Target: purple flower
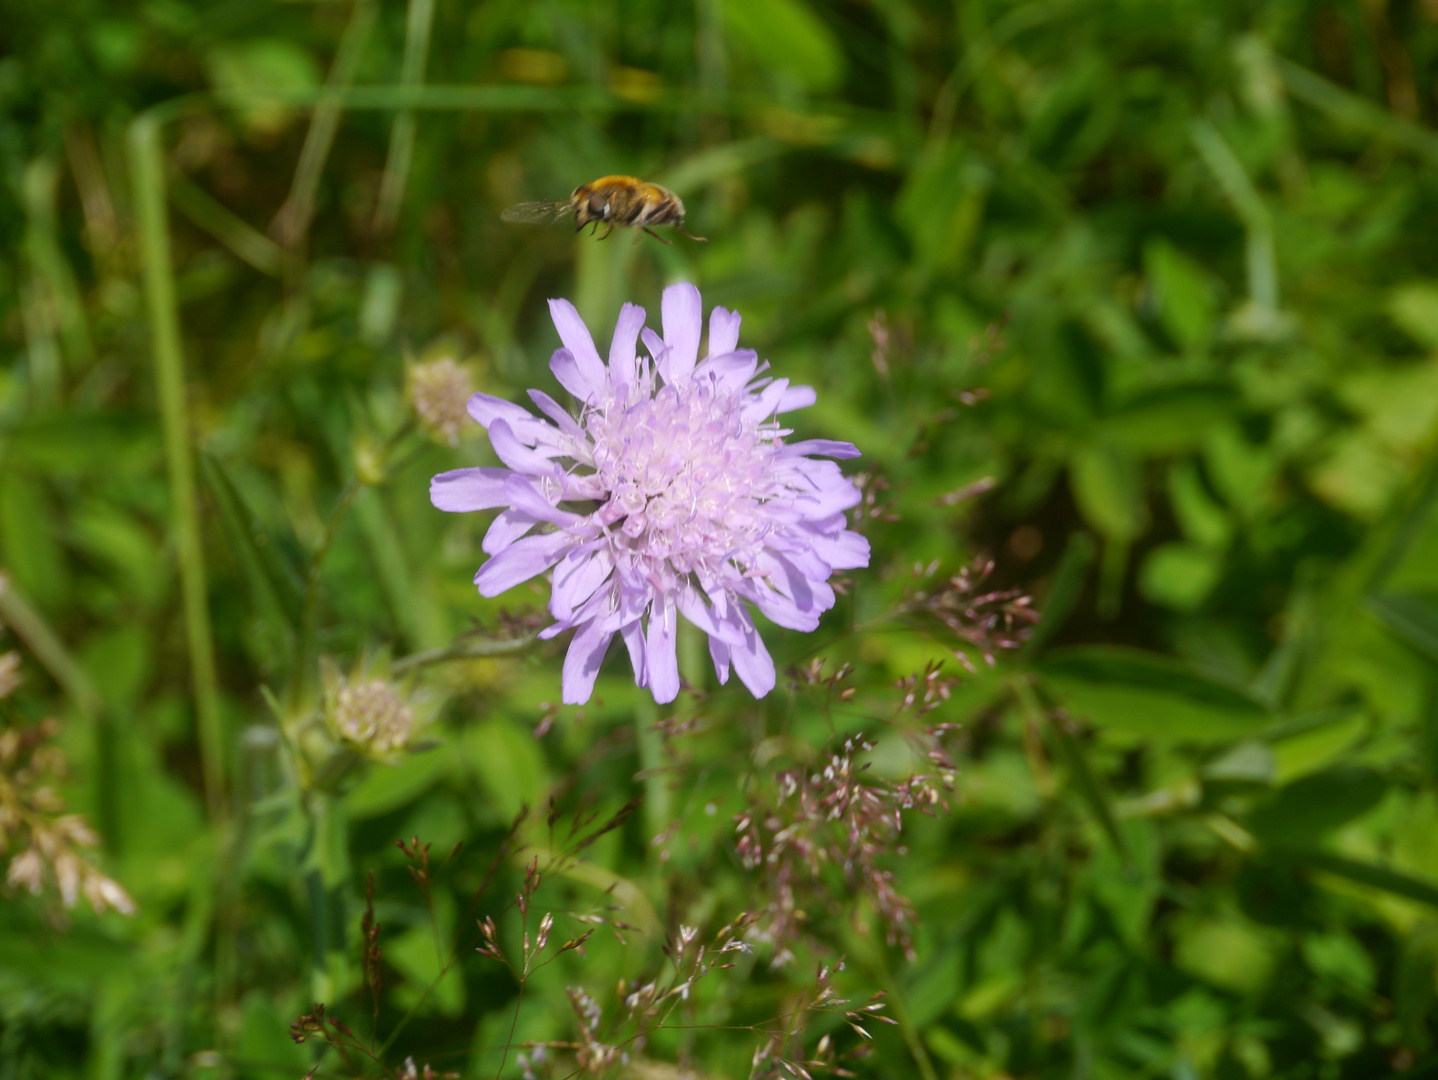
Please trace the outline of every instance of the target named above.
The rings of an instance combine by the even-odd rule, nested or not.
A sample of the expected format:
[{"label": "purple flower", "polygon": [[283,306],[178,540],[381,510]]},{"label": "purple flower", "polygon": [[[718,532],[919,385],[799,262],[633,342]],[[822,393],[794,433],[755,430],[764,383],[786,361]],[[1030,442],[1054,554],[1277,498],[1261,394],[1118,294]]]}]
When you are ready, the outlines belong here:
[{"label": "purple flower", "polygon": [[[824,440],[786,442],[777,415],[813,404],[814,389],[767,377],[754,351],[737,349],[740,316],[717,306],[710,315],[707,358],[697,360],[703,318],[700,294],[691,283],[667,287],[662,298],[663,339],[644,326],[645,310],[627,303],[620,312],[606,366],[572,304],[551,299],[551,315],[564,346],[552,355],[554,377],[583,405],[577,419],[541,390],[528,393],[546,419],[496,397],[477,392],[468,402],[469,414],[485,427],[504,468],[466,468],[434,476],[430,497],[438,509],[458,512],[502,508],[481,544],[490,557],[474,578],[480,594],[492,597],[554,567],[550,612],[556,620],[541,637],[576,629],[563,666],[562,700],[575,705],[587,701],[611,640],[617,632],[628,649],[638,686],[648,686],[657,702],[673,701],[680,687],[675,636],[679,614],[705,632],[720,683],[734,670],[756,698],[773,689],[776,671],[746,604],[781,626],[811,632],[835,600],[828,580],[835,570],[868,566],[869,543],[846,526],[845,513],[861,495],[830,458],[858,457],[853,444]],[[640,335],[652,360],[635,352]]]}]

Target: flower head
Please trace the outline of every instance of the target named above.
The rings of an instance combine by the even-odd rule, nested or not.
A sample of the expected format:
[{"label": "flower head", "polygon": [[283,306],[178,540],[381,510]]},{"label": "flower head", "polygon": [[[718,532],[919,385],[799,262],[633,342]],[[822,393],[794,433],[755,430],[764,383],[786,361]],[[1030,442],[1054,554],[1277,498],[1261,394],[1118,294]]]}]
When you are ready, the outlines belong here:
[{"label": "flower head", "polygon": [[[479,392],[469,400],[469,414],[485,427],[504,468],[469,468],[437,475],[430,486],[434,506],[453,512],[502,508],[481,545],[491,557],[474,578],[481,594],[492,597],[554,567],[550,612],[556,620],[541,637],[575,629],[563,670],[563,701],[585,703],[614,634],[624,638],[639,686],[647,686],[659,702],[672,701],[680,690],[675,641],[679,614],[705,632],[721,684],[733,669],[756,698],[774,688],[776,670],[749,612],[749,603],[780,626],[811,632],[835,598],[828,581],[834,571],[868,565],[868,541],[846,527],[845,513],[861,496],[830,458],[858,457],[852,444],[825,440],[792,441],[777,416],[814,403],[814,389],[767,376],[754,350],[738,350],[739,315],[716,306],[710,315],[707,358],[697,358],[703,323],[700,294],[692,284],[666,288],[662,302],[663,337],[644,327],[645,310],[629,303],[620,312],[606,366],[573,305],[552,299],[550,312],[564,346],[553,354],[550,370],[581,405],[577,419],[541,390],[529,391],[545,420],[512,403]],[[637,353],[641,337],[649,356]]]},{"label": "flower head", "polygon": [[411,365],[406,376],[406,390],[421,425],[429,433],[440,441],[456,446],[466,418],[461,402],[472,394],[473,384],[467,371],[451,357],[441,357]]},{"label": "flower head", "polygon": [[324,720],[331,734],[341,745],[369,759],[384,761],[396,759],[409,746],[414,735],[427,722],[428,716],[417,716],[413,701],[382,670],[370,671],[364,662],[351,676],[345,677],[328,657],[321,660]]}]

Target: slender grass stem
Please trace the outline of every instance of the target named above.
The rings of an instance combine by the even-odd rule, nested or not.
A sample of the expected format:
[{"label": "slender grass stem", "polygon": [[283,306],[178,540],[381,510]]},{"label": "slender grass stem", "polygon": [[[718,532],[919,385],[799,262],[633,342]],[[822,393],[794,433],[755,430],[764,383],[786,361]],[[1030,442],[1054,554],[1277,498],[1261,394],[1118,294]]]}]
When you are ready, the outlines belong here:
[{"label": "slender grass stem", "polygon": [[183,353],[166,207],[166,189],[160,121],[148,114],[136,120],[129,129],[129,147],[138,235],[151,329],[153,357],[171,494],[171,511],[179,564],[188,649],[197,714],[205,801],[212,821],[225,819],[224,752],[216,668],[185,394]]}]

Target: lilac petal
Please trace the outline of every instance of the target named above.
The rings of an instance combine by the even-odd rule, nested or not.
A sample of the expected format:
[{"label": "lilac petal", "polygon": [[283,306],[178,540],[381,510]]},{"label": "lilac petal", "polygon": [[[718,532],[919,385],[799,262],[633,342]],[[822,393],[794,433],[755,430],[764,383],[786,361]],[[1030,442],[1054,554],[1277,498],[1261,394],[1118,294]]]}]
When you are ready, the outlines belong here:
[{"label": "lilac petal", "polygon": [[679,612],[690,622],[711,637],[717,637],[731,644],[740,644],[743,640],[742,630],[716,618],[693,587],[686,584],[677,591],[675,599]]},{"label": "lilac petal", "polygon": [[528,391],[530,397],[543,413],[553,421],[563,433],[571,438],[578,444],[586,443],[588,439],[583,430],[569,412],[551,397],[540,390],[532,389]]},{"label": "lilac petal", "polygon": [[833,568],[824,561],[815,548],[812,536],[806,534],[801,536],[788,535],[771,537],[768,545],[774,552],[782,552],[784,558],[807,579],[818,581],[826,580],[831,576]]},{"label": "lilac petal", "polygon": [[572,617],[576,608],[588,601],[610,576],[613,569],[613,560],[606,548],[600,546],[596,551],[590,544],[570,551],[555,569],[553,587],[549,608],[556,619],[566,620]]},{"label": "lilac petal", "polygon": [[647,647],[641,622],[635,620],[624,625],[620,632],[630,656],[631,665],[634,672],[636,686],[642,687],[647,685],[648,680],[647,659]]},{"label": "lilac petal", "polygon": [[744,645],[731,648],[733,664],[736,673],[755,698],[762,698],[774,689],[776,678],[774,662],[757,630],[751,627],[746,634]]},{"label": "lilac petal", "polygon": [[[505,485],[511,508],[524,512],[540,520],[552,523],[573,530],[585,522],[583,516],[558,508],[536,488],[534,482],[527,477],[515,476]],[[545,485],[555,487],[556,502],[560,485]]]},{"label": "lilac petal", "polygon": [[709,323],[708,354],[713,357],[736,350],[740,330],[741,318],[738,313],[716,306],[711,312]]},{"label": "lilac petal", "polygon": [[849,459],[861,457],[861,453],[852,443],[822,439],[809,439],[786,444],[783,449],[784,456],[817,456],[841,459]]},{"label": "lilac petal", "polygon": [[[552,319],[565,347],[575,358],[579,374],[591,393],[597,394],[605,388],[607,381],[605,369],[594,345],[590,332],[574,307],[569,301],[561,299],[551,299],[549,303]],[[588,394],[575,395],[585,400]]]},{"label": "lilac petal", "polygon": [[668,287],[663,291],[661,304],[663,339],[670,350],[668,382],[687,380],[698,358],[698,346],[703,326],[702,305],[699,289],[688,283],[679,283]]},{"label": "lilac petal", "polygon": [[499,554],[539,523],[539,518],[514,509],[509,509],[498,515],[491,524],[484,537],[481,546],[482,551],[491,556]]},{"label": "lilac petal", "polygon": [[767,573],[767,581],[781,593],[792,599],[799,609],[804,611],[825,610],[817,601],[821,590],[827,587],[818,580],[811,580],[789,559],[778,552],[767,550],[762,552],[756,561],[759,568]]},{"label": "lilac petal", "polygon": [[669,349],[661,337],[650,328],[646,327],[641,331],[640,337],[653,360],[656,368],[661,376],[668,382],[672,381],[669,375],[668,363]]},{"label": "lilac petal", "polygon": [[432,478],[430,491],[432,504],[439,509],[451,512],[464,512],[487,509],[509,505],[509,499],[504,489],[505,482],[514,475],[509,469],[493,468],[464,468],[439,474]]},{"label": "lilac petal", "polygon": [[709,637],[709,649],[720,686],[727,684],[730,671],[731,648],[719,639],[714,637]]},{"label": "lilac petal", "polygon": [[776,409],[776,413],[784,413],[809,407],[815,404],[817,397],[815,389],[811,386],[801,385],[789,387],[781,397]]},{"label": "lilac petal", "polygon": [[851,530],[845,530],[836,536],[812,535],[808,539],[817,555],[834,569],[855,569],[867,567],[870,561],[870,545],[868,540],[860,534]]},{"label": "lilac petal", "polygon": [[574,355],[566,347],[555,351],[551,357],[550,368],[557,381],[571,394],[577,399],[587,403],[593,392],[581,373]]},{"label": "lilac petal", "polygon": [[634,382],[637,337],[644,324],[646,317],[645,308],[627,302],[622,308],[616,324],[609,354],[609,367],[611,380],[615,388],[622,391]]},{"label": "lilac petal", "polygon": [[842,474],[834,462],[820,460],[807,461],[802,476],[809,489],[799,495],[794,502],[795,509],[811,520],[830,518],[858,504],[862,497],[857,487]]},{"label": "lilac petal", "polygon": [[521,425],[526,421],[533,423],[534,417],[520,406],[489,394],[479,392],[472,395],[467,403],[467,410],[471,416],[487,430],[493,420],[501,418],[507,420],[513,425]]},{"label": "lilac petal", "polygon": [[759,423],[775,415],[779,404],[788,388],[788,379],[776,379],[768,384],[760,393],[753,395],[748,403],[744,405],[741,414],[745,423]]},{"label": "lilac petal", "polygon": [[495,419],[490,425],[489,434],[492,447],[502,462],[516,472],[532,476],[554,475],[560,471],[558,467],[552,460],[535,450],[525,446],[517,437],[508,422],[502,419]]},{"label": "lilac petal", "polygon": [[812,610],[802,610],[792,598],[761,582],[750,582],[740,591],[753,601],[763,615],[771,621],[785,628],[808,632],[818,628],[819,612]]},{"label": "lilac petal", "polygon": [[742,389],[754,375],[758,365],[758,357],[754,350],[741,350],[709,357],[695,367],[693,378],[712,377],[719,387],[736,392]]},{"label": "lilac petal", "polygon": [[649,687],[656,702],[662,704],[673,701],[678,695],[680,684],[677,661],[676,642],[677,620],[673,600],[667,596],[655,597],[649,617],[647,640],[647,654]]},{"label": "lilac petal", "polygon": [[599,629],[596,623],[591,621],[580,627],[572,640],[563,665],[562,680],[562,700],[564,704],[582,705],[589,700],[613,634]]},{"label": "lilac petal", "polygon": [[505,550],[485,563],[476,575],[475,583],[481,595],[492,598],[525,581],[549,569],[576,543],[576,539],[564,531],[524,537],[516,541]]}]

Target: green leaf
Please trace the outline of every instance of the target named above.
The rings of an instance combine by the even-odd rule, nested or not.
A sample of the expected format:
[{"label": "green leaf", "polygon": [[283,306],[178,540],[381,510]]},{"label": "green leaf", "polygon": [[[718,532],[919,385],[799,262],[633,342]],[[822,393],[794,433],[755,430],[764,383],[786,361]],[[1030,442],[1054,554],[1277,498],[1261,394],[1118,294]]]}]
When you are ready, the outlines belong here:
[{"label": "green leaf", "polygon": [[1167,333],[1183,351],[1195,349],[1204,343],[1211,334],[1214,310],[1213,289],[1205,270],[1164,239],[1153,239],[1144,246],[1144,264],[1159,319]]},{"label": "green leaf", "polygon": [[1069,767],[1072,781],[1081,798],[1096,818],[1115,848],[1127,858],[1128,848],[1123,834],[1119,828],[1109,793],[1090,764],[1083,746],[1077,737],[1067,730],[1062,720],[1048,724],[1064,760]]},{"label": "green leaf", "polygon": [[1233,415],[1239,401],[1238,393],[1227,384],[1197,383],[1159,387],[1133,398],[1106,415],[1102,421],[1105,439],[1135,452],[1155,454],[1170,453],[1199,446],[1209,426]]},{"label": "green leaf", "polygon": [[70,593],[70,579],[65,554],[57,540],[58,526],[48,494],[33,478],[8,469],[0,479],[0,563],[41,608],[54,608],[62,604]]},{"label": "green leaf", "polygon": [[1139,589],[1147,599],[1179,611],[1193,611],[1200,607],[1210,594],[1222,575],[1223,563],[1222,557],[1208,549],[1190,544],[1175,543],[1161,545],[1148,553],[1140,572]]},{"label": "green leaf", "polygon": [[1434,907],[1438,907],[1438,883],[1417,878],[1383,866],[1356,860],[1328,852],[1308,849],[1281,849],[1275,849],[1274,854],[1286,862],[1291,862]]},{"label": "green leaf", "polygon": [[1086,520],[1109,540],[1129,542],[1141,532],[1146,522],[1141,476],[1138,462],[1127,454],[1106,446],[1096,445],[1081,449],[1070,459],[1070,477],[1075,499]]},{"label": "green leaf", "polygon": [[1390,295],[1387,306],[1388,312],[1396,324],[1418,343],[1431,349],[1438,349],[1438,283],[1424,281],[1407,283],[1395,289]]},{"label": "green leaf", "polygon": [[1282,788],[1249,815],[1246,826],[1265,841],[1299,847],[1317,841],[1320,837],[1375,807],[1389,789],[1385,778],[1374,770],[1355,766],[1341,765],[1333,768],[1307,775]]},{"label": "green leaf", "polygon": [[284,556],[282,546],[269,532],[251,508],[219,460],[209,453],[199,454],[202,474],[220,512],[220,520],[226,540],[246,580],[247,590],[261,617],[270,624],[270,631],[276,641],[293,640],[299,623],[301,604],[300,573]]},{"label": "green leaf", "polygon": [[1387,628],[1428,659],[1438,662],[1438,594],[1414,592],[1401,592],[1368,596],[1368,607]]},{"label": "green leaf", "polygon": [[1182,661],[1139,650],[1108,646],[1067,648],[1050,654],[1037,668],[1061,704],[1074,714],[1088,718],[1099,730],[1129,740],[1141,738],[1203,744],[1223,742],[1257,733],[1274,720],[1268,709],[1244,690],[1214,679]]},{"label": "green leaf", "polygon": [[789,78],[813,90],[822,92],[835,89],[843,78],[844,60],[839,43],[830,29],[803,0],[721,0],[725,28],[743,53],[751,58],[761,67]]}]

